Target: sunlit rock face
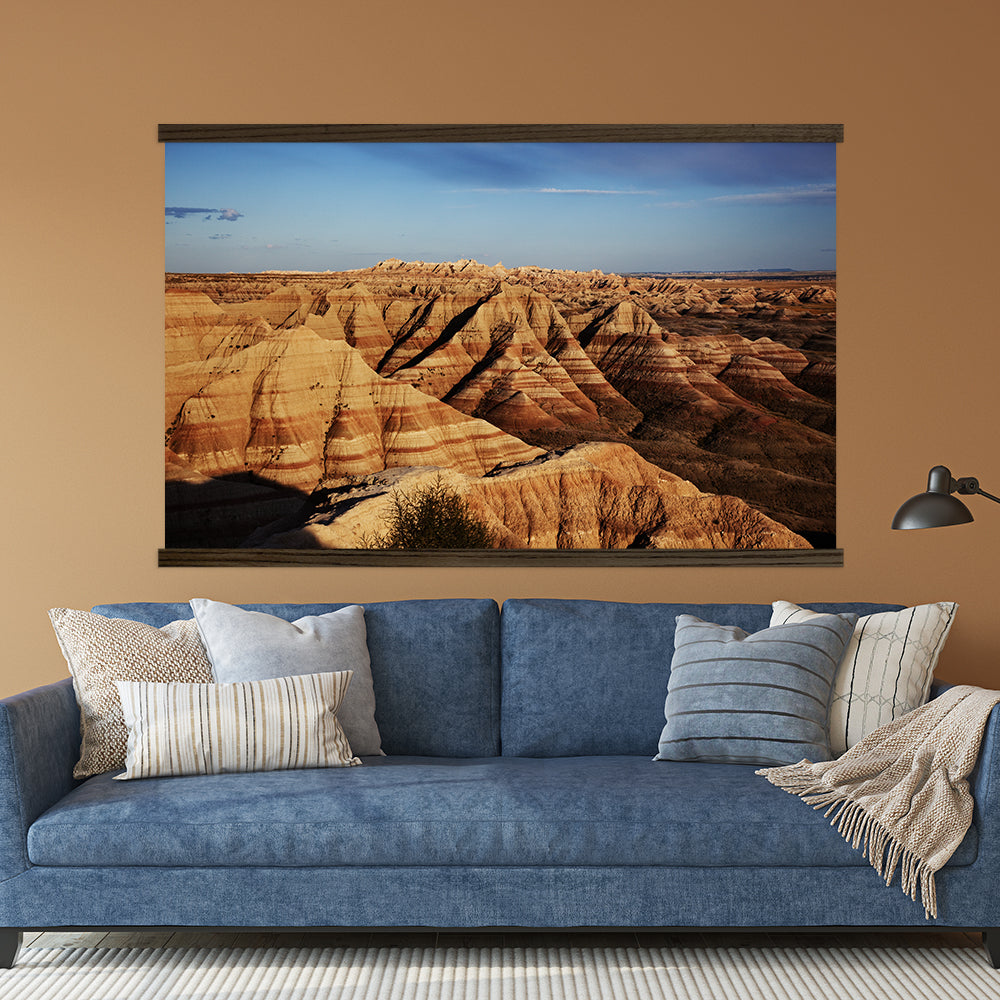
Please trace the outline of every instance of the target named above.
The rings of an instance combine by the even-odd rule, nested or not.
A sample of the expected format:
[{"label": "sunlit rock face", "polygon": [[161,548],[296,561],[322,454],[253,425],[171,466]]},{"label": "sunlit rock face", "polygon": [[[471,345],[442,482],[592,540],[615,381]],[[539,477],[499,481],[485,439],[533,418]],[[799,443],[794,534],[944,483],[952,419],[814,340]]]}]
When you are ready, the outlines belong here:
[{"label": "sunlit rock face", "polygon": [[514,549],[624,549],[628,548],[781,549],[810,548],[805,540],[734,497],[700,493],[692,484],[650,465],[626,445],[591,443],[547,455],[529,463],[504,468],[487,477],[471,476],[457,471],[421,468],[359,478],[343,486],[315,492],[312,506],[293,527],[287,521],[271,535],[264,529],[253,541],[265,548],[353,548],[384,532],[394,493],[406,494],[440,482],[467,502],[473,513],[495,533],[499,547]]},{"label": "sunlit rock face", "polygon": [[326,340],[305,326],[285,331],[258,331],[259,340],[235,350],[228,336],[199,366],[199,389],[183,401],[169,430],[167,444],[173,454],[205,476],[218,477],[249,473],[270,482],[308,492],[328,476],[363,474],[393,466],[438,465],[480,475],[494,467],[534,457],[542,453],[483,420],[472,418],[405,383],[383,378],[366,365],[359,350],[342,341]]},{"label": "sunlit rock face", "polygon": [[165,443],[168,449],[168,544],[205,544],[231,507],[226,544],[352,547],[377,523],[392,488],[440,473],[494,529],[509,548],[789,548],[834,544],[835,282],[704,280],[482,265],[470,260],[440,263],[387,261],[368,269],[344,273],[168,276],[165,309]]}]

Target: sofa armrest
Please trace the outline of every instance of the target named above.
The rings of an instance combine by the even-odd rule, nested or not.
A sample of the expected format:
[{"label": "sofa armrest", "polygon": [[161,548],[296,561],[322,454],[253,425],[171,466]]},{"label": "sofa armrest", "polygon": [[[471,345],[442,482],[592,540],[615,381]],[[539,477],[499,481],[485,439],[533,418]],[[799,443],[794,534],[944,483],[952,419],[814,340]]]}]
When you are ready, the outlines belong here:
[{"label": "sofa armrest", "polygon": [[64,796],[77,784],[72,775],[73,768],[79,756],[80,740],[80,716],[71,680],[63,681],[0,700],[0,882],[12,877],[30,867],[27,855],[27,830],[39,815]]},{"label": "sofa armrest", "polygon": [[979,855],[1000,870],[1000,772],[1000,705],[994,707],[986,723],[977,762],[969,781],[974,801],[973,822],[979,834]]}]

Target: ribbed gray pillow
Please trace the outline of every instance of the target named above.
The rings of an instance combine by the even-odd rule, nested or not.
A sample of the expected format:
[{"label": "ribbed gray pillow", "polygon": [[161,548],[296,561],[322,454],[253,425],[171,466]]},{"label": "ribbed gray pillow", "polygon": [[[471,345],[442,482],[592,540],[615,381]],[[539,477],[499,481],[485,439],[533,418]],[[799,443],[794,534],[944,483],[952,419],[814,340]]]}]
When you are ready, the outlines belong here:
[{"label": "ribbed gray pillow", "polygon": [[710,623],[688,614],[676,617],[675,646],[665,707],[666,722],[661,735],[656,760],[772,765],[831,759],[828,720],[833,683],[841,657],[852,634],[857,614],[819,615],[806,622],[774,626],[751,635],[738,628]]}]

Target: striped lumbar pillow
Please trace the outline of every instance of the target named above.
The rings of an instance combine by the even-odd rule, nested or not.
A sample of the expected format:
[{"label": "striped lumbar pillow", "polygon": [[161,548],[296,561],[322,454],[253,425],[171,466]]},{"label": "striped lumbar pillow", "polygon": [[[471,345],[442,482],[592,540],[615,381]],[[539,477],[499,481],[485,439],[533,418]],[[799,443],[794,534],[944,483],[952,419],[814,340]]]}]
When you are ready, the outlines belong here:
[{"label": "striped lumbar pillow", "polygon": [[[927,702],[936,663],[952,624],[957,607],[955,603],[934,603],[892,612],[875,613],[858,619],[835,678],[830,720],[831,748],[834,756],[840,756],[870,733]],[[817,614],[789,602],[777,601],[772,604],[771,625],[814,620]]]},{"label": "striped lumbar pillow", "polygon": [[657,760],[699,761],[721,763],[770,764],[796,763],[805,758],[814,761],[829,759],[828,712],[833,680],[857,615],[823,615],[806,623],[781,625],[750,635],[738,628],[705,622],[691,615],[679,615],[676,620],[675,645],[665,706],[666,723],[660,738]]},{"label": "striped lumbar pillow", "polygon": [[348,671],[223,684],[116,682],[129,734],[125,771],[117,780],[162,776],[346,766],[362,763],[354,754],[336,716],[352,675]]}]

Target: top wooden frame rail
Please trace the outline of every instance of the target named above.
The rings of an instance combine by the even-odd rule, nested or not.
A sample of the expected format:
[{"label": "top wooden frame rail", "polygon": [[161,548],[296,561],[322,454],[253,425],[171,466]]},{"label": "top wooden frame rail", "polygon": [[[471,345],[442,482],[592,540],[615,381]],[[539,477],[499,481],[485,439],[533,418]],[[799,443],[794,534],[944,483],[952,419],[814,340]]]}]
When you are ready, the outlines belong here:
[{"label": "top wooden frame rail", "polygon": [[844,142],[843,124],[411,124],[159,124],[157,138],[162,142],[537,142]]}]

